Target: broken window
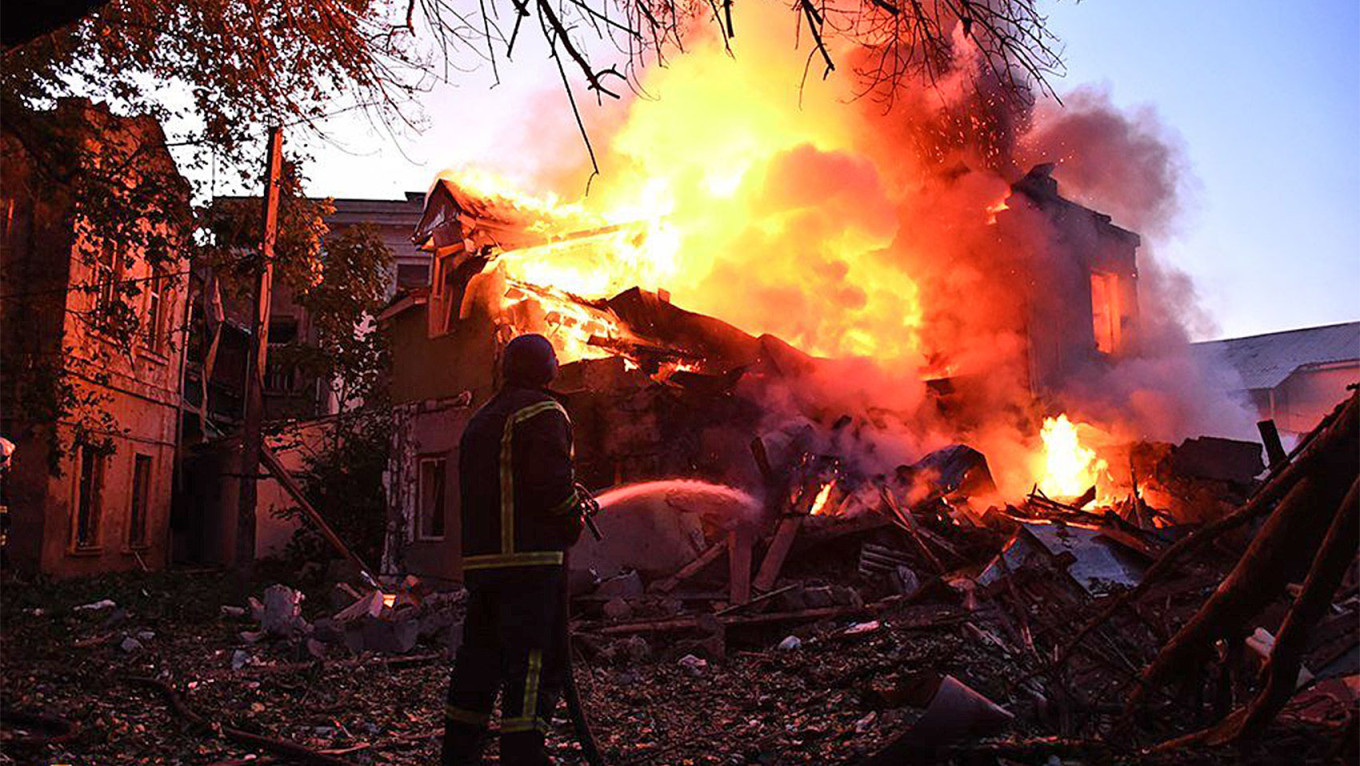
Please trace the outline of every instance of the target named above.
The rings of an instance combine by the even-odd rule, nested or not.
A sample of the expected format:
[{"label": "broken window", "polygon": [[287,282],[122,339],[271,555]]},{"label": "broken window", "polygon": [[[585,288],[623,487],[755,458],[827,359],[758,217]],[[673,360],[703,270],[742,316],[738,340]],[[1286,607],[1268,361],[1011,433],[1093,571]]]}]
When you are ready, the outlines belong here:
[{"label": "broken window", "polygon": [[421,457],[419,464],[418,487],[419,509],[417,528],[417,539],[432,540],[443,539],[445,532],[445,505],[447,461],[445,457]]},{"label": "broken window", "polygon": [[1091,293],[1093,328],[1096,348],[1100,353],[1113,354],[1119,350],[1121,342],[1120,332],[1121,328],[1118,278],[1114,274],[1094,272],[1091,275]]},{"label": "broken window", "polygon": [[134,463],[128,533],[128,543],[130,547],[142,547],[148,544],[148,516],[152,471],[152,456],[139,454],[135,456]]},{"label": "broken window", "polygon": [[145,321],[145,343],[147,348],[156,353],[164,352],[166,329],[164,316],[168,298],[164,293],[166,286],[166,279],[161,270],[157,268],[153,273],[153,277],[148,281],[147,290],[147,303]]},{"label": "broken window", "polygon": [[101,512],[104,465],[105,456],[87,446],[81,446],[78,455],[79,468],[76,487],[77,496],[75,500],[76,516],[73,532],[74,538],[74,546],[78,549],[90,549],[98,546],[98,530]]}]

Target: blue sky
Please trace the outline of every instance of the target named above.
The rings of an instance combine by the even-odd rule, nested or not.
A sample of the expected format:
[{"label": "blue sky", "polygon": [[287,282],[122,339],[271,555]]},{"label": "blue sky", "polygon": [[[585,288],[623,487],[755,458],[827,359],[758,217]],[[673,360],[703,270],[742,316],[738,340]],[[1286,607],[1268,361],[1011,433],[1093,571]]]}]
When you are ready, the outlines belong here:
[{"label": "blue sky", "polygon": [[[1151,107],[1182,142],[1190,170],[1187,209],[1176,236],[1154,244],[1161,258],[1191,274],[1213,326],[1198,330],[1204,336],[1233,336],[1360,319],[1360,3],[1350,0],[1285,4],[1261,1],[1089,0],[1049,4],[1051,27],[1064,41],[1068,74],[1055,85],[1061,93],[1085,84],[1102,84],[1121,108]],[[502,84],[490,90],[490,71],[479,70],[430,94],[424,105],[430,123],[422,134],[403,140],[400,149],[359,121],[335,125],[343,147],[316,146],[310,172],[312,193],[339,196],[396,197],[406,190],[424,190],[440,168],[495,158],[502,169],[515,173],[516,147],[549,139],[574,152],[571,119],[562,102],[556,74],[540,51],[526,46],[513,67],[502,67]]]},{"label": "blue sky", "polygon": [[1065,42],[1069,84],[1105,83],[1119,106],[1152,105],[1164,123],[1181,135],[1195,179],[1179,237],[1159,248],[1163,257],[1192,275],[1206,309],[1217,322],[1220,335],[1232,336],[1360,319],[1360,4],[1352,0],[1294,3],[1146,0],[1090,0],[1053,6],[1049,20]]}]

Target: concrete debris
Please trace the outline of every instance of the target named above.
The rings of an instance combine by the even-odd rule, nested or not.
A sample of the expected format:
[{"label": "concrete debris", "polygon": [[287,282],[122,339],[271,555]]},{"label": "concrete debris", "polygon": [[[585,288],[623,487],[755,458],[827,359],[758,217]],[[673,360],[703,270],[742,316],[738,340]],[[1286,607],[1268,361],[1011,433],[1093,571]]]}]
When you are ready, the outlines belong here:
[{"label": "concrete debris", "polygon": [[1027,521],[1020,523],[1020,528],[1004,550],[978,577],[977,584],[986,586],[998,582],[1006,575],[1024,568],[1049,567],[1057,571],[1065,571],[1079,586],[1092,595],[1101,595],[1111,592],[1114,586],[1129,587],[1136,586],[1146,568],[1145,563],[1129,552],[1126,546],[1115,543],[1104,535],[1101,527],[1074,523]]},{"label": "concrete debris", "polygon": [[264,632],[270,636],[285,637],[304,630],[305,622],[301,616],[301,602],[306,596],[301,592],[280,584],[274,584],[265,589],[263,617],[261,621]]},{"label": "concrete debris", "polygon": [[868,633],[876,631],[882,627],[882,623],[876,619],[870,621],[862,622],[853,624],[844,630],[842,635],[856,635]]},{"label": "concrete debris", "polygon": [[116,607],[116,603],[108,599],[104,599],[98,601],[77,606],[72,610],[78,612],[83,611],[99,611]]},{"label": "concrete debris", "polygon": [[801,647],[802,643],[801,639],[793,635],[789,635],[782,640],[777,646],[778,649],[782,651],[791,651],[799,649]]},{"label": "concrete debris", "polygon": [[635,635],[627,638],[621,644],[622,648],[628,659],[635,663],[645,661],[651,654],[651,648],[645,639],[640,636]]},{"label": "concrete debris", "polygon": [[230,663],[232,670],[239,670],[252,662],[252,658],[250,654],[241,649],[237,649],[232,653]]},{"label": "concrete debris", "polygon": [[879,755],[905,755],[921,748],[938,747],[970,738],[974,739],[994,734],[1007,725],[1015,717],[1012,713],[991,701],[951,675],[946,675],[939,679],[925,711],[911,728]]},{"label": "concrete debris", "polygon": [[220,608],[221,615],[225,618],[232,619],[244,619],[247,614],[247,610],[243,607],[228,605],[222,605]]},{"label": "concrete debris", "polygon": [[687,654],[679,660],[677,664],[685,670],[689,674],[696,677],[701,676],[708,666],[708,661],[692,654]]},{"label": "concrete debris", "polygon": [[120,644],[120,648],[125,652],[130,653],[138,651],[143,648],[143,643],[136,638],[128,636],[124,638]]},{"label": "concrete debris", "polygon": [[601,581],[595,591],[596,596],[604,598],[634,598],[644,595],[644,586],[641,578],[637,571],[630,571]]}]

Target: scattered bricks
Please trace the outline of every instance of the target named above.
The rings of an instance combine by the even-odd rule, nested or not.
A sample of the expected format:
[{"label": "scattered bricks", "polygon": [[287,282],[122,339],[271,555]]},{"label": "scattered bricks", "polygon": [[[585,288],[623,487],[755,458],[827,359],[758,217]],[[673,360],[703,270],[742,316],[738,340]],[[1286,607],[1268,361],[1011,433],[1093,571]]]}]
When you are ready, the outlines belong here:
[{"label": "scattered bricks", "polygon": [[644,587],[640,576],[635,570],[630,572],[606,579],[600,582],[595,591],[596,596],[607,598],[635,598],[644,594]]},{"label": "scattered bricks", "polygon": [[603,611],[607,618],[616,621],[627,619],[633,615],[633,610],[630,604],[624,599],[620,597],[614,597],[604,604]]}]

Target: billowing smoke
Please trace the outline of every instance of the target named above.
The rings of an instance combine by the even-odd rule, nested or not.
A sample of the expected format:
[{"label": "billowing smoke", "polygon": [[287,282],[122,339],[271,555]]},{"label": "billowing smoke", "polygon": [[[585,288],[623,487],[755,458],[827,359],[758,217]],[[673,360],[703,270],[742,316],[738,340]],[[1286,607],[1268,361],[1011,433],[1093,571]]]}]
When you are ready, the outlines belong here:
[{"label": "billowing smoke", "polygon": [[[805,53],[772,34],[737,37],[732,58],[718,40],[699,40],[667,67],[648,72],[643,83],[658,98],[633,100],[622,119],[596,138],[603,173],[583,205],[609,220],[657,220],[645,246],[621,254],[610,267],[620,286],[665,287],[678,305],[725,319],[753,334],[770,333],[827,360],[802,377],[754,379],[745,391],[768,405],[772,432],[814,426],[822,448],[854,452],[869,471],[885,471],[948,443],[964,441],[986,453],[1003,494],[1025,491],[1035,479],[1039,425],[1044,416],[1066,411],[1108,440],[1171,439],[1204,433],[1247,434],[1251,420],[1237,404],[1222,400],[1214,371],[1200,369],[1190,355],[1187,328],[1203,322],[1188,278],[1169,264],[1157,262],[1157,245],[1175,232],[1192,188],[1180,142],[1150,109],[1122,113],[1103,91],[1083,87],[1067,95],[1063,106],[999,87],[957,36],[956,68],[933,83],[902,84],[889,111],[874,99],[854,99],[860,83],[849,77],[798,86]],[[1143,235],[1138,254],[1138,331],[1133,350],[1106,363],[1077,366],[1037,399],[1032,373],[1031,325],[1035,316],[1070,317],[1072,235],[1039,210],[1004,209],[1013,184],[1039,163],[1057,163],[1052,175],[1064,197],[1111,216],[1114,224]],[[739,29],[774,29],[784,22],[778,7],[738,4]],[[845,50],[842,57],[853,65],[862,52]]]}]

